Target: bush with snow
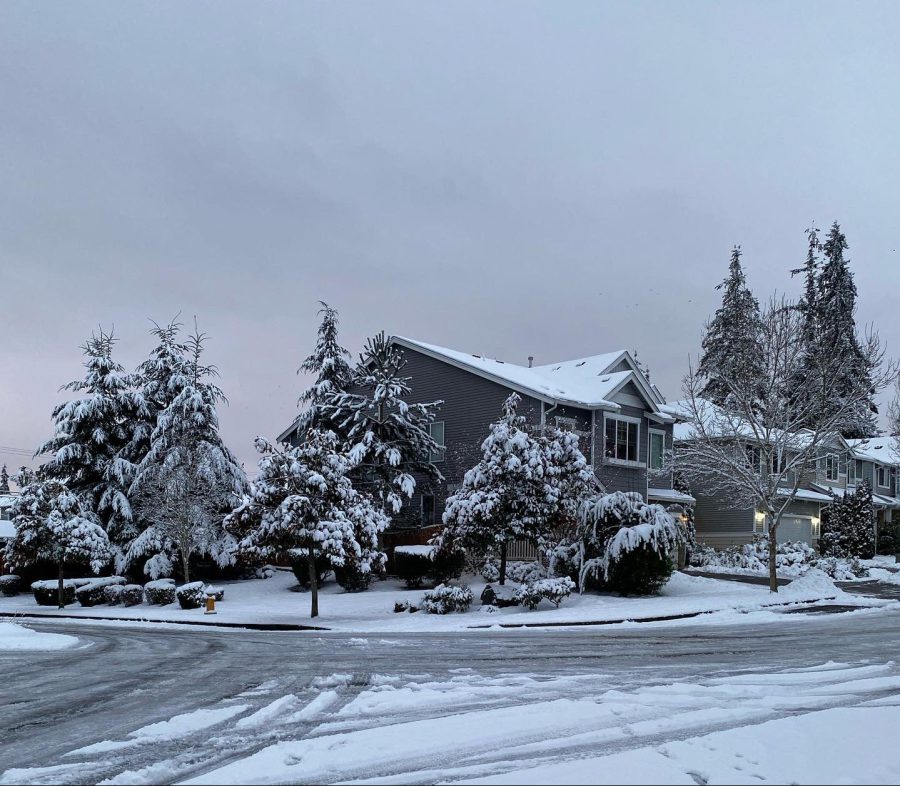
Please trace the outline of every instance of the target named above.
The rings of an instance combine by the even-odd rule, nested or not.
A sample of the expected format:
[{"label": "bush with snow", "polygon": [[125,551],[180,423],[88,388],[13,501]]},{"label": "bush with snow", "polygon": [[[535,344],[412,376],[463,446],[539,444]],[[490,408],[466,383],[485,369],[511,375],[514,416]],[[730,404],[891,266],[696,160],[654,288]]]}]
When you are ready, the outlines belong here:
[{"label": "bush with snow", "polygon": [[341,586],[344,591],[352,593],[367,591],[373,577],[372,571],[365,566],[347,558],[344,565],[340,566],[335,565],[333,569],[337,583]]},{"label": "bush with snow", "polygon": [[[58,580],[48,580],[46,581],[37,581],[31,584],[31,589],[38,605],[47,606],[58,606]],[[76,585],[75,580],[65,580],[63,601],[65,605],[72,604],[75,600]]]},{"label": "bush with snow", "polygon": [[436,583],[444,583],[457,579],[462,575],[466,562],[466,554],[464,549],[444,548],[433,551],[432,559],[432,569],[431,578]]},{"label": "bush with snow", "polygon": [[485,558],[480,570],[481,574],[485,581],[491,583],[499,581],[500,571],[500,560],[494,556],[489,556]]},{"label": "bush with snow", "polygon": [[0,576],[0,591],[5,596],[9,597],[17,595],[21,588],[21,579],[18,575],[10,574]]},{"label": "bush with snow", "polygon": [[530,584],[546,577],[546,570],[540,562],[518,562],[507,565],[507,575],[510,580],[520,584]]},{"label": "bush with snow", "polygon": [[422,603],[422,607],[427,613],[444,615],[453,612],[464,612],[468,610],[473,599],[473,592],[466,585],[456,586],[443,584],[425,592]]},{"label": "bush with snow", "polygon": [[106,585],[103,590],[104,602],[109,605],[118,605],[122,600],[122,593],[124,589],[124,585],[118,584]]},{"label": "bush with snow", "polygon": [[92,607],[106,602],[106,595],[105,591],[107,587],[126,584],[126,578],[119,576],[112,576],[110,577],[100,578],[86,585],[77,588],[75,594],[76,598],[81,606],[86,607]]},{"label": "bush with snow", "polygon": [[199,608],[204,605],[206,596],[205,585],[203,581],[195,581],[181,586],[176,589],[176,597],[182,609],[190,609]]},{"label": "bush with snow", "polygon": [[119,594],[119,598],[122,604],[129,607],[142,604],[144,597],[144,591],[142,585],[133,584],[123,586]]},{"label": "bush with snow", "polygon": [[812,564],[812,568],[820,570],[832,579],[838,581],[852,581],[861,578],[865,578],[869,576],[869,570],[856,558],[849,560],[844,560],[833,557],[827,557],[818,560]]},{"label": "bush with snow", "polygon": [[[731,568],[764,572],[768,570],[769,553],[768,540],[758,535],[752,542],[741,546],[734,546],[719,550],[703,545],[697,547],[692,554],[691,566],[698,567]],[[778,543],[776,551],[776,569],[796,576],[819,559],[816,551],[804,541]]]},{"label": "bush with snow", "polygon": [[[292,571],[300,587],[304,589],[310,589],[309,561],[307,549],[294,548],[290,550],[289,554]],[[326,554],[318,553],[314,560],[317,582],[317,586],[324,584],[331,571],[331,564]]]},{"label": "bush with snow", "polygon": [[149,582],[144,585],[144,591],[148,605],[167,605],[176,601],[176,587],[173,579],[160,579],[158,580]]},{"label": "bush with snow", "polygon": [[514,596],[518,603],[531,610],[535,610],[543,599],[547,599],[558,608],[561,602],[570,595],[576,584],[568,577],[548,578],[540,579],[519,588]]},{"label": "bush with snow", "polygon": [[395,548],[393,562],[394,572],[397,577],[404,581],[406,587],[412,589],[420,587],[425,579],[432,573],[434,565],[432,557],[434,549],[430,546],[399,546]]}]

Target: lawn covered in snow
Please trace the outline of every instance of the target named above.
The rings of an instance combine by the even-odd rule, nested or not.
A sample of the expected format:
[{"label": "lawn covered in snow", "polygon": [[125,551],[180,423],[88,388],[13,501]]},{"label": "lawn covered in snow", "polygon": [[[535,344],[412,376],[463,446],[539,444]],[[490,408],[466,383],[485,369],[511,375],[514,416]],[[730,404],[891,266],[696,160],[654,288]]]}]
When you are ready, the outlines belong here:
[{"label": "lawn covered in snow", "polygon": [[76,637],[60,634],[39,632],[7,620],[0,620],[0,651],[13,651],[58,650],[74,646],[79,641]]},{"label": "lawn covered in snow", "polygon": [[[773,605],[834,599],[845,605],[865,607],[889,603],[843,593],[822,572],[812,571],[773,595],[764,587],[675,573],[658,596],[641,598],[589,593],[567,597],[558,609],[545,600],[535,612],[521,607],[501,608],[487,614],[478,601],[486,582],[478,576],[465,577],[476,597],[468,612],[439,615],[393,611],[398,602],[420,606],[424,590],[407,590],[397,580],[374,581],[366,593],[346,593],[333,580],[320,589],[320,617],[309,620],[310,593],[291,591],[297,585],[292,573],[279,570],[273,578],[216,583],[225,588],[224,600],[217,604],[217,615],[205,615],[203,609],[182,610],[177,603],[164,606],[142,604],[134,607],[98,606],[85,609],[74,603],[63,611],[65,615],[138,620],[163,620],[175,622],[309,624],[340,631],[361,632],[443,631],[525,624],[559,624],[637,620],[710,612],[759,610]],[[38,613],[52,617],[58,613],[54,608],[38,608],[29,594],[0,599],[0,611]]]}]

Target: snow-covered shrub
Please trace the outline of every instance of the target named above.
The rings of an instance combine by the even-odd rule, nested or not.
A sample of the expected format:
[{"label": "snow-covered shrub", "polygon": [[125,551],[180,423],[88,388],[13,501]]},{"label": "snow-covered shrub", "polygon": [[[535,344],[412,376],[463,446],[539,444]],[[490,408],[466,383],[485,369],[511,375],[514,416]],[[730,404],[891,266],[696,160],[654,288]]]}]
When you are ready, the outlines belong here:
[{"label": "snow-covered shrub", "polygon": [[568,576],[560,578],[549,578],[541,579],[521,587],[516,592],[514,597],[522,605],[531,610],[535,610],[542,599],[546,599],[553,603],[557,608],[564,599],[569,597],[576,584]]},{"label": "snow-covered shrub", "polygon": [[119,597],[123,605],[128,607],[142,604],[144,598],[144,593],[142,585],[130,584],[122,587]]},{"label": "snow-covered shrub", "polygon": [[204,605],[206,596],[205,585],[203,581],[196,581],[181,586],[176,589],[176,597],[182,609],[188,609],[199,608]]},{"label": "snow-covered shrub", "polygon": [[827,557],[818,560],[812,564],[812,568],[820,570],[835,581],[850,581],[869,576],[869,570],[861,564],[859,560],[855,558],[851,560],[843,560],[832,557]]},{"label": "snow-covered shrub", "polygon": [[[303,589],[309,589],[310,585],[308,554],[307,549],[296,548],[291,550],[290,555],[291,568],[298,583]],[[331,564],[326,555],[322,553],[317,553],[314,560],[318,587],[322,586],[331,571]]]},{"label": "snow-covered shrub", "polygon": [[442,615],[452,612],[463,612],[467,611],[473,599],[473,592],[466,586],[455,586],[442,584],[431,590],[425,592],[422,603],[422,608],[429,613]]},{"label": "snow-covered shrub", "polygon": [[583,590],[587,582],[592,581],[623,594],[654,594],[667,581],[674,569],[674,564],[670,556],[681,543],[683,535],[674,517],[660,505],[646,503],[637,492],[615,492],[586,500],[580,507],[580,532],[586,557],[582,565],[579,583]]},{"label": "snow-covered shrub", "polygon": [[143,571],[153,581],[166,577],[170,577],[174,571],[174,568],[171,560],[166,554],[158,553],[144,562]]},{"label": "snow-covered shrub", "polygon": [[431,546],[397,546],[394,552],[394,573],[404,581],[406,587],[412,589],[420,587],[424,580],[432,574],[434,569],[434,563],[432,558],[433,550]]},{"label": "snow-covered shrub", "polygon": [[160,579],[158,580],[149,582],[144,585],[144,591],[148,605],[166,605],[175,602],[177,598],[176,593],[176,587],[173,579]]},{"label": "snow-covered shrub", "polygon": [[110,586],[126,584],[126,578],[119,576],[108,577],[100,578],[84,586],[77,588],[75,594],[80,605],[86,607],[90,607],[107,602],[106,599],[105,589]]},{"label": "snow-covered shrub", "polygon": [[507,575],[510,580],[520,584],[530,584],[546,577],[546,570],[540,562],[518,562],[507,565]]},{"label": "snow-covered shrub", "polygon": [[345,592],[349,592],[353,593],[367,590],[373,577],[373,573],[369,570],[365,570],[364,567],[347,560],[346,564],[340,567],[334,566],[335,579]]},{"label": "snow-covered shrub", "polygon": [[9,574],[7,575],[0,576],[0,591],[5,596],[11,597],[17,595],[21,587],[21,578],[17,575]]},{"label": "snow-covered shrub", "polygon": [[494,556],[486,557],[480,570],[482,577],[488,582],[496,582],[499,580],[500,570],[500,560]]},{"label": "snow-covered shrub", "polygon": [[[47,580],[45,581],[37,581],[31,584],[31,589],[38,605],[47,606],[54,606],[58,605],[58,580]],[[72,604],[75,600],[75,595],[76,587],[75,580],[64,580],[64,605]]]},{"label": "snow-covered shrub", "polygon": [[122,599],[122,593],[124,589],[124,585],[117,584],[113,584],[104,587],[104,602],[110,605],[118,605]]},{"label": "snow-covered shrub", "polygon": [[567,540],[563,540],[554,547],[549,556],[549,576],[562,577],[568,576],[577,585],[581,567],[581,547],[579,543]]},{"label": "snow-covered shrub", "polygon": [[263,580],[272,578],[276,575],[277,571],[275,567],[270,565],[265,565],[255,569],[252,573],[250,577],[251,578]]},{"label": "snow-covered shrub", "polygon": [[415,613],[420,609],[414,605],[407,601],[403,601],[401,602],[395,602],[394,607],[394,612],[397,613],[407,612],[411,613]]},{"label": "snow-covered shrub", "polygon": [[[763,572],[768,571],[769,548],[767,539],[758,535],[752,542],[741,546],[733,546],[720,550],[705,546],[698,546],[692,556],[691,563],[693,567],[707,567],[730,568]],[[818,559],[816,551],[804,541],[778,543],[776,549],[776,569],[793,574],[799,574]]]},{"label": "snow-covered shrub", "polygon": [[432,569],[431,578],[437,583],[444,583],[448,581],[457,579],[461,576],[465,566],[466,556],[464,549],[437,549],[432,555]]}]

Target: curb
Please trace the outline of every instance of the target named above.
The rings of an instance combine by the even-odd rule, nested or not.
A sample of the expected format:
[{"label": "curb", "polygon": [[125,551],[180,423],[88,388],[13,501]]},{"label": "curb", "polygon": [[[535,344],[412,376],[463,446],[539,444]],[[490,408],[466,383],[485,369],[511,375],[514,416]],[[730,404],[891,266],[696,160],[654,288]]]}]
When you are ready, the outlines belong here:
[{"label": "curb", "polygon": [[256,623],[210,622],[191,620],[154,619],[142,618],[94,616],[67,614],[47,614],[28,612],[0,612],[0,617],[11,618],[50,619],[66,619],[96,621],[104,621],[134,623],[154,623],[216,628],[235,628],[260,631],[279,631],[284,632],[307,631],[330,631],[331,629],[317,626],[281,623]]},{"label": "curb", "polygon": [[[681,614],[639,618],[631,618],[597,621],[553,622],[523,623],[503,623],[468,626],[468,629],[488,629],[493,627],[510,628],[570,627],[583,626],[604,626],[620,624],[625,622],[642,623],[647,623],[688,619],[729,610],[744,613],[750,613],[750,610],[734,609],[720,609],[707,611],[690,612]],[[822,601],[835,600],[835,597],[826,597],[811,601],[790,601],[765,605],[756,610],[763,610],[777,607],[810,605]]]}]

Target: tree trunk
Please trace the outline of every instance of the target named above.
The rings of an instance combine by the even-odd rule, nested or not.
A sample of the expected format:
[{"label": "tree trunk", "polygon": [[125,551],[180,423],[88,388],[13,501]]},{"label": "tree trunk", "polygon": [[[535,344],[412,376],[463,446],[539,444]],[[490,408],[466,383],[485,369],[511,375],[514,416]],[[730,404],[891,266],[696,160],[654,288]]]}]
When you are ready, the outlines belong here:
[{"label": "tree trunk", "polygon": [[58,608],[63,609],[65,606],[64,579],[64,562],[60,560],[58,574]]},{"label": "tree trunk", "polygon": [[503,541],[500,547],[500,567],[499,584],[505,586],[507,559],[507,542]]},{"label": "tree trunk", "polygon": [[182,564],[184,577],[184,581],[186,584],[190,582],[189,569],[189,555],[187,555],[185,550],[181,549]]},{"label": "tree trunk", "polygon": [[769,587],[771,592],[778,593],[776,557],[777,555],[777,527],[774,521],[770,521],[768,549],[769,553]]},{"label": "tree trunk", "polygon": [[315,561],[315,548],[311,543],[308,549],[308,565],[310,586],[311,598],[311,618],[318,617],[318,596],[317,573]]}]

